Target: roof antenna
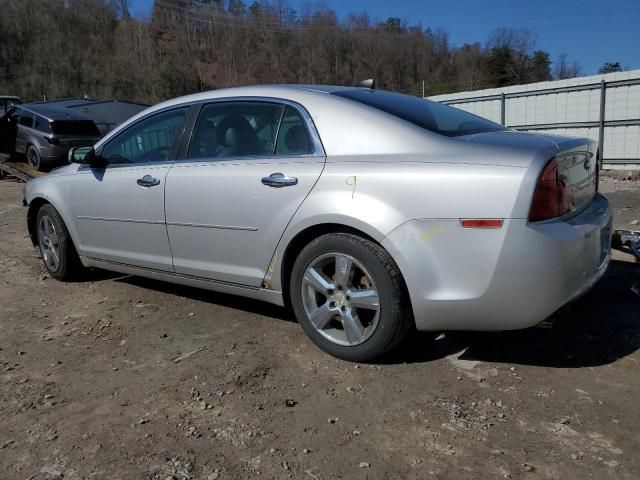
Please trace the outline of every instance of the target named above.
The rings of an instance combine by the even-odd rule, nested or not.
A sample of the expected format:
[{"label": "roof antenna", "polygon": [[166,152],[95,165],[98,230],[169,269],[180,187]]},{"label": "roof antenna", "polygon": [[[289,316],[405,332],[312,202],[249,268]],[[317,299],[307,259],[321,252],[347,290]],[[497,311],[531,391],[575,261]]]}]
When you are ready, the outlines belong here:
[{"label": "roof antenna", "polygon": [[364,88],[375,89],[375,80],[373,79],[366,79],[358,84],[357,86],[360,87]]}]

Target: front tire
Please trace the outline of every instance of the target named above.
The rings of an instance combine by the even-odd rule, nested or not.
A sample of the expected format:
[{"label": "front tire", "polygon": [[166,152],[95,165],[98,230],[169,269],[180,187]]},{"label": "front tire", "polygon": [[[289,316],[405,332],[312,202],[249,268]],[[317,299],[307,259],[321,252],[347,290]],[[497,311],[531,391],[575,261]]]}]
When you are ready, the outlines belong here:
[{"label": "front tire", "polygon": [[68,281],[77,278],[83,269],[73,242],[59,212],[50,204],[45,204],[39,209],[36,221],[36,227],[38,246],[45,267],[50,276],[62,281]]},{"label": "front tire", "polygon": [[389,353],[403,341],[414,325],[406,288],[398,268],[388,253],[378,244],[352,234],[332,233],[316,238],[301,251],[293,266],[290,282],[291,303],[295,314],[304,331],[316,345],[329,354],[344,360],[362,362],[375,360]]}]

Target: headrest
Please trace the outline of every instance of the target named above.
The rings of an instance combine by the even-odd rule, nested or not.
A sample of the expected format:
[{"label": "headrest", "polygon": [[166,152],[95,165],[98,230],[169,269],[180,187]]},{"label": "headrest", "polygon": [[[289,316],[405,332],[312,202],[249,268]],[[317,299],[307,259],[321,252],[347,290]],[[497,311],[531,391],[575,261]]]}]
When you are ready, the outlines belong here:
[{"label": "headrest", "polygon": [[251,142],[255,133],[250,123],[245,117],[236,114],[232,114],[223,119],[217,129],[218,143],[223,146],[228,147],[234,147],[246,142]]},{"label": "headrest", "polygon": [[306,129],[301,125],[293,125],[287,132],[285,136],[285,144],[289,153],[309,153],[310,149],[309,141]]}]

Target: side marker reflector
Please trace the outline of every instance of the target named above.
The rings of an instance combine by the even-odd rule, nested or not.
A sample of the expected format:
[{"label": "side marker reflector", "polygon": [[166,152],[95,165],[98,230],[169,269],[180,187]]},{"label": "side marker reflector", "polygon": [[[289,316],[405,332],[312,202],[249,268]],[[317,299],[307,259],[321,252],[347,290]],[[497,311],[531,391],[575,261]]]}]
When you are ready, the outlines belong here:
[{"label": "side marker reflector", "polygon": [[501,228],[503,224],[503,219],[460,219],[461,226],[464,228],[477,228],[494,229]]}]

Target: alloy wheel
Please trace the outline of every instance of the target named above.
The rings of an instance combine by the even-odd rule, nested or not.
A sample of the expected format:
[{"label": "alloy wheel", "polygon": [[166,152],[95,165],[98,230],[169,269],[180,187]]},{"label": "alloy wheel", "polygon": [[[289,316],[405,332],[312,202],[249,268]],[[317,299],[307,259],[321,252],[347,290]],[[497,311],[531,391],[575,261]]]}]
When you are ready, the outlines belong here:
[{"label": "alloy wheel", "polygon": [[371,276],[364,266],[356,258],[340,253],[328,253],[315,258],[306,269],[302,281],[301,296],[306,315],[312,325],[322,336],[339,345],[355,346],[365,342],[374,332],[379,322],[380,310],[379,294]]},{"label": "alloy wheel", "polygon": [[29,148],[27,152],[27,160],[30,166],[36,169],[38,169],[39,165],[39,159],[38,154],[33,148]]},{"label": "alloy wheel", "polygon": [[43,215],[40,220],[39,225],[38,236],[39,244],[44,263],[50,271],[57,271],[60,264],[60,245],[57,233],[54,225],[51,220],[47,215]]}]

